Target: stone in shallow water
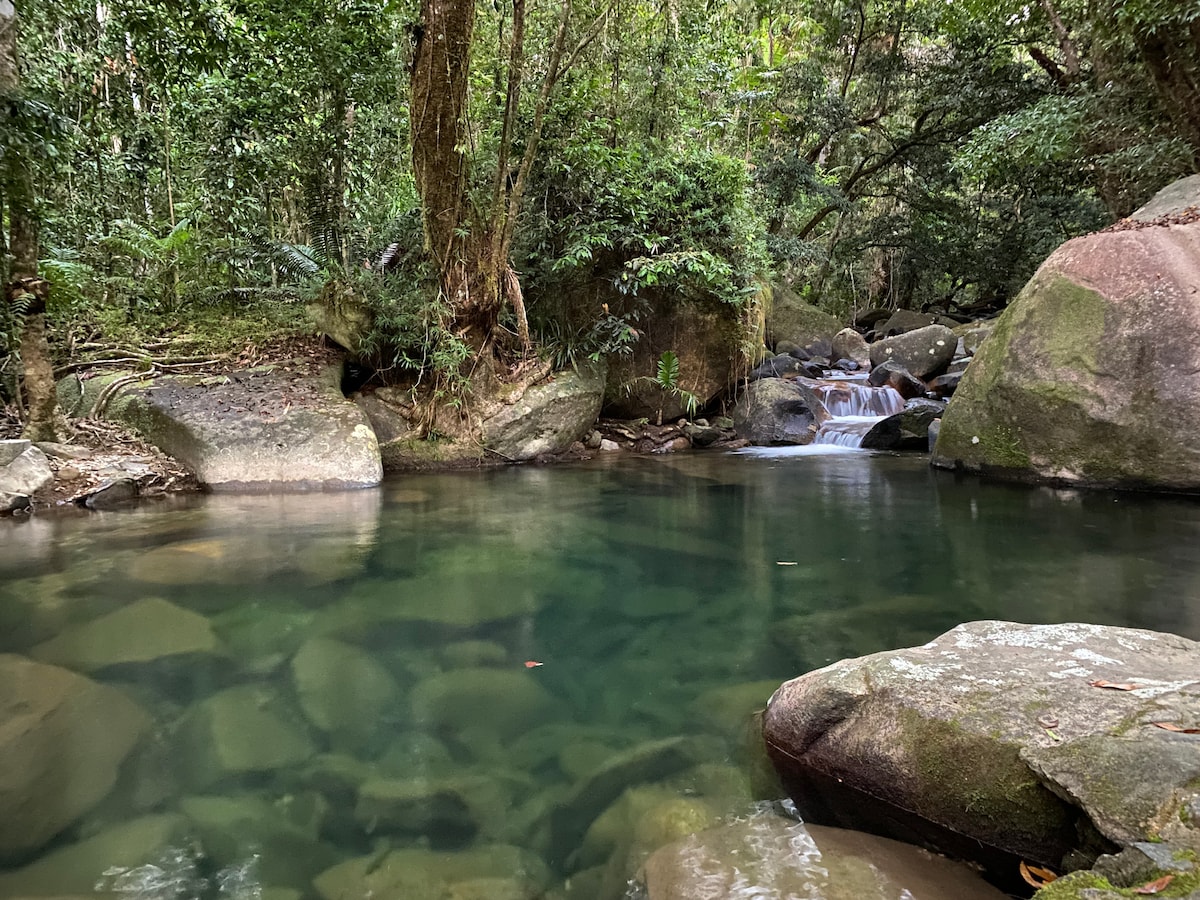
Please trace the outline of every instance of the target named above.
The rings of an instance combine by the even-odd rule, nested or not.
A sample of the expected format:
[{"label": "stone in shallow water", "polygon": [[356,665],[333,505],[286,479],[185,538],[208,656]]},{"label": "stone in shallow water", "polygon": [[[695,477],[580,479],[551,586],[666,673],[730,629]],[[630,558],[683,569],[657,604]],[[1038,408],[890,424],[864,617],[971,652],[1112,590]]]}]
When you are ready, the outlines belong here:
[{"label": "stone in shallow water", "polygon": [[208,620],[203,616],[158,598],[148,598],[137,601],[90,622],[70,628],[58,636],[35,647],[30,653],[35,659],[86,672],[93,672],[117,665],[143,663],[174,657],[217,654],[218,643]]},{"label": "stone in shallow water", "polygon": [[255,876],[266,884],[306,889],[313,877],[340,861],[345,856],[318,839],[320,815],[289,815],[292,810],[282,801],[273,802],[264,797],[246,794],[233,796],[189,796],[180,800],[180,810],[187,816],[202,844],[206,859],[221,867],[245,865],[256,853],[259,857],[254,869]]},{"label": "stone in shallow water", "polygon": [[727,736],[740,736],[755,713],[763,709],[779,684],[775,679],[722,686],[705,691],[692,703],[690,709],[695,718],[715,731]]},{"label": "stone in shallow water", "polygon": [[443,836],[450,834],[460,837],[470,837],[485,830],[489,823],[498,821],[506,813],[511,801],[508,791],[498,779],[482,776],[461,775],[435,779],[376,779],[365,782],[359,789],[355,817],[368,833],[394,831],[415,834],[433,833]]},{"label": "stone in shallow water", "polygon": [[[43,898],[66,894],[91,894],[106,871],[115,868],[129,870],[152,863],[162,870],[168,868],[167,863],[186,842],[188,837],[188,823],[184,817],[175,813],[142,817],[110,827],[85,840],[59,848],[30,864],[13,872],[0,874],[0,896],[13,897],[25,895]],[[154,873],[146,872],[147,877],[152,878]]]},{"label": "stone in shallow water", "polygon": [[856,832],[806,825],[768,812],[759,813],[688,837],[653,852],[636,879],[647,900],[746,900],[765,897],[786,897],[790,900],[890,900],[899,896],[928,900],[1004,900],[1005,895],[989,885],[973,870],[912,846]]},{"label": "stone in shallow water", "polygon": [[618,754],[577,784],[567,796],[549,813],[550,858],[558,862],[565,861],[578,845],[592,822],[630,786],[659,780],[691,766],[697,759],[699,752],[697,745],[691,738],[677,737],[641,744]]},{"label": "stone in shallow water", "polygon": [[17,857],[39,848],[107,796],[117,779],[118,768],[151,724],[148,715],[124,694],[62,668],[29,661],[21,656],[0,655],[0,811],[0,859]]},{"label": "stone in shallow water", "polygon": [[537,682],[538,670],[505,671],[488,668],[455,670],[430,676],[416,685],[411,694],[413,722],[420,726],[458,734],[473,728],[486,730],[503,739],[514,737],[537,724],[560,717],[564,711],[562,704]]},{"label": "stone in shallow water", "polygon": [[401,690],[393,677],[371,654],[361,648],[328,639],[314,639],[304,643],[291,662],[293,681],[302,710],[311,723],[329,736],[335,747],[365,747],[400,715]]},{"label": "stone in shallow water", "polygon": [[343,900],[371,897],[404,900],[444,900],[455,897],[460,885],[483,879],[499,879],[520,884],[523,892],[513,894],[508,886],[500,896],[530,900],[541,895],[550,878],[545,862],[529,851],[509,845],[489,845],[458,852],[438,852],[420,849],[407,849],[391,851],[382,856],[375,854],[341,863],[318,876],[313,883],[319,895],[326,900]]},{"label": "stone in shallow water", "polygon": [[304,731],[267,708],[273,698],[271,690],[263,686],[247,684],[225,690],[208,698],[190,712],[180,730],[176,745],[185,775],[194,787],[205,787],[230,777],[250,773],[271,771],[299,764],[311,758],[316,752]]}]

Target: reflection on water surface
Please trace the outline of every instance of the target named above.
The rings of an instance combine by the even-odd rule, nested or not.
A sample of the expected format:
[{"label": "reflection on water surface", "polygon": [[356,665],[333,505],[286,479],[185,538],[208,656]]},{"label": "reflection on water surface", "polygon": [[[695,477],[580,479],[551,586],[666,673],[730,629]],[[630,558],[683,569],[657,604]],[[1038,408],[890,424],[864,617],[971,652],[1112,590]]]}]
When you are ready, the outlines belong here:
[{"label": "reflection on water surface", "polygon": [[[1155,628],[1200,638],[1200,507],[1190,501],[987,485],[928,470],[920,460],[863,454],[695,456],[406,477],[377,490],[342,494],[183,498],[126,511],[0,524],[0,706],[10,727],[0,731],[0,785],[9,826],[0,829],[0,897],[101,896],[163,900],[185,897],[347,898],[622,897],[628,879],[656,847],[748,812],[773,793],[746,741],[747,719],[781,680],[839,658],[923,642],[961,621],[988,617],[1037,622],[1077,620]],[[648,873],[671,879],[732,835],[657,858]],[[949,873],[935,887],[899,886],[915,897],[952,896]]]}]

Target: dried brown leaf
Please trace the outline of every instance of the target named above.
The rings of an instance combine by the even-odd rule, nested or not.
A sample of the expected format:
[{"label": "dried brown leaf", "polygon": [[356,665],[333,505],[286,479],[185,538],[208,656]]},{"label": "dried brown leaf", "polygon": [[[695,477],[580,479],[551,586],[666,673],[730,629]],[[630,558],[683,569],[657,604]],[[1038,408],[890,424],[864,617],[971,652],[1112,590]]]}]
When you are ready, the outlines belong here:
[{"label": "dried brown leaf", "polygon": [[1096,680],[1088,682],[1090,686],[1107,689],[1123,691],[1132,691],[1137,690],[1142,686],[1131,683],[1116,683],[1103,680]]},{"label": "dried brown leaf", "polygon": [[1050,870],[1041,867],[1028,865],[1022,861],[1019,865],[1019,869],[1021,876],[1027,883],[1036,888],[1041,888],[1056,880],[1058,876]]},{"label": "dried brown leaf", "polygon": [[1152,722],[1153,726],[1172,732],[1186,734],[1200,734],[1200,728],[1186,728],[1177,724],[1169,722]]},{"label": "dried brown leaf", "polygon": [[1142,895],[1146,895],[1157,894],[1166,888],[1174,879],[1174,875],[1168,874],[1138,887],[1132,888],[1132,893]]}]

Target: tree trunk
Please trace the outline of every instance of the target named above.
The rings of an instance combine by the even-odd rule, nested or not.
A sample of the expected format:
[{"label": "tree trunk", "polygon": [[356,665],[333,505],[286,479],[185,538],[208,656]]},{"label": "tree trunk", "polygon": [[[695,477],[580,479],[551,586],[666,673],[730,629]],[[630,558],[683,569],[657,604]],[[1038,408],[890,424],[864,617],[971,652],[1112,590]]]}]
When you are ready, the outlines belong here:
[{"label": "tree trunk", "polygon": [[[5,300],[19,316],[22,323],[20,348],[27,412],[24,435],[35,440],[55,440],[55,387],[45,327],[45,308],[51,286],[38,277],[38,240],[39,224],[36,213],[33,177],[27,156],[18,152],[8,154],[8,166],[5,174],[9,221],[9,246],[11,265],[5,290]],[[0,98],[16,98],[20,91],[16,9],[9,0],[0,0]]]},{"label": "tree trunk", "polygon": [[453,313],[457,329],[476,351],[483,347],[499,314],[499,280],[495,262],[489,258],[490,235],[470,234],[466,192],[468,161],[466,157],[466,106],[475,12],[474,0],[423,0],[421,25],[413,62],[410,102],[412,158],[416,190],[420,196],[427,251],[437,268],[440,288]]}]

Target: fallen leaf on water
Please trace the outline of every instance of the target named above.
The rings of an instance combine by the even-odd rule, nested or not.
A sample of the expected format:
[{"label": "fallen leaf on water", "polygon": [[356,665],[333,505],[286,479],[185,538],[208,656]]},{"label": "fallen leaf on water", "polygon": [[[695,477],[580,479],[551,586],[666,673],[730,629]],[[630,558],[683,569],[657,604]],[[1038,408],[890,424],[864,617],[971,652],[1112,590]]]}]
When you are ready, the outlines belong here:
[{"label": "fallen leaf on water", "polygon": [[1041,867],[1028,865],[1022,861],[1019,865],[1019,869],[1021,876],[1027,883],[1036,888],[1040,888],[1056,880],[1058,876],[1050,870]]},{"label": "fallen leaf on water", "polygon": [[1138,887],[1132,889],[1132,894],[1149,895],[1158,893],[1167,887],[1174,879],[1175,875],[1169,874]]},{"label": "fallen leaf on water", "polygon": [[1159,728],[1173,732],[1185,734],[1200,734],[1200,728],[1186,728],[1171,722],[1153,722],[1151,724]]},{"label": "fallen leaf on water", "polygon": [[1115,683],[1103,680],[1088,681],[1088,685],[1098,688],[1125,691],[1131,691],[1139,689],[1142,686],[1131,683]]},{"label": "fallen leaf on water", "polygon": [[531,660],[527,660],[524,664],[525,668],[531,669],[536,667],[540,667],[544,665],[544,663],[537,661]]},{"label": "fallen leaf on water", "polygon": [[784,561],[777,561],[776,564],[780,566],[796,566],[798,562]]}]

